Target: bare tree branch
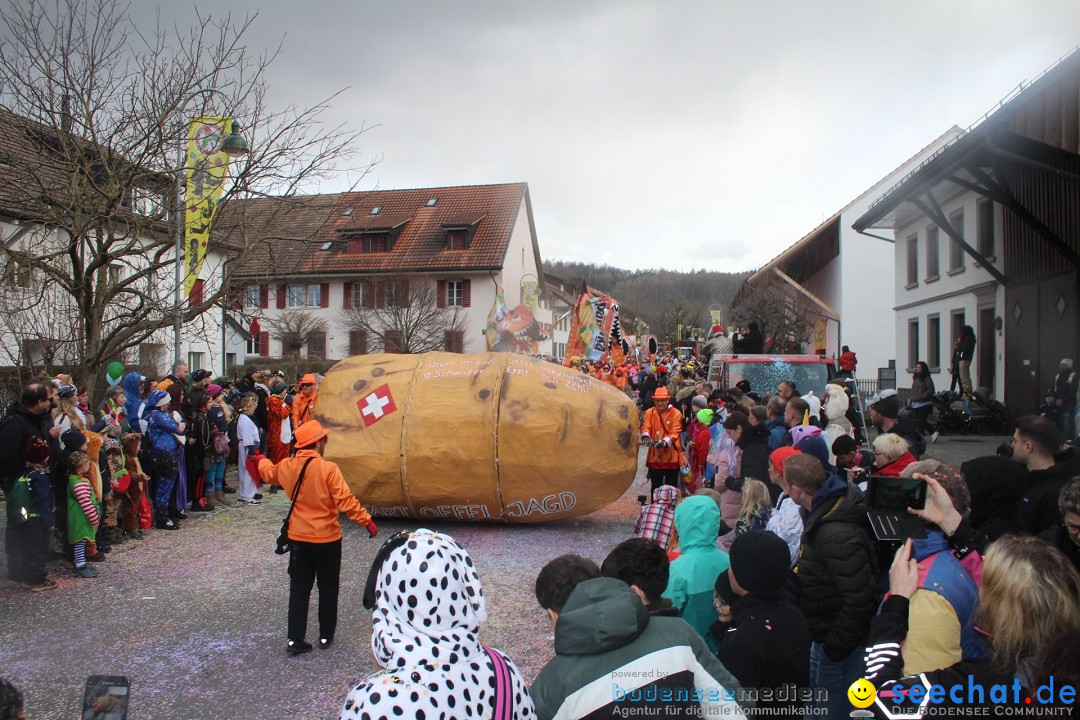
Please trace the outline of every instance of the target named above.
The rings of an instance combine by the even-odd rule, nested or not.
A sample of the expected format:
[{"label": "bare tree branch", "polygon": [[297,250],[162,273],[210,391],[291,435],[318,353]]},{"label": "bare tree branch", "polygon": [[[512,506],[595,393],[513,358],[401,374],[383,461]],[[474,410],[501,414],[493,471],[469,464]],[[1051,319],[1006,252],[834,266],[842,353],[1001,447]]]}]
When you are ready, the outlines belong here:
[{"label": "bare tree branch", "polygon": [[465,314],[460,306],[440,307],[437,284],[427,277],[403,275],[382,278],[368,282],[359,294],[362,301],[340,311],[340,322],[349,329],[362,331],[377,342],[377,348],[385,352],[420,353],[446,349],[450,333],[464,333],[467,327]]}]

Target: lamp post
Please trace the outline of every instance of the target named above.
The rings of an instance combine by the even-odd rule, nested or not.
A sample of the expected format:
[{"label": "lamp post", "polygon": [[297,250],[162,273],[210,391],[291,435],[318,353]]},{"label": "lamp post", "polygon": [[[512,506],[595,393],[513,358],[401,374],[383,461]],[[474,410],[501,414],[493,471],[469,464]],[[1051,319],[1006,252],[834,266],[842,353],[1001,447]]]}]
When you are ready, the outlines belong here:
[{"label": "lamp post", "polygon": [[[176,176],[176,191],[174,245],[175,257],[174,280],[174,364],[181,362],[181,338],[183,311],[183,277],[182,269],[184,257],[183,246],[185,223],[185,201],[184,192],[186,175],[187,147],[187,132],[185,128],[179,149]],[[230,131],[222,144],[222,152],[231,157],[242,155],[249,152],[247,141],[237,132],[237,124],[230,120]],[[195,97],[205,94],[216,94],[228,101],[228,97],[221,91],[213,88],[201,88],[194,91],[184,99],[180,106],[181,110]]]}]

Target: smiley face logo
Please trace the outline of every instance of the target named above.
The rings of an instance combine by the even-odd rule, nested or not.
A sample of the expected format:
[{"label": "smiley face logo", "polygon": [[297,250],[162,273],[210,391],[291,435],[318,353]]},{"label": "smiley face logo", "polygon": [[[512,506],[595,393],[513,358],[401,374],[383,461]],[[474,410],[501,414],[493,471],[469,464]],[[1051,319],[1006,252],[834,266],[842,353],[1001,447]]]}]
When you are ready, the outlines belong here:
[{"label": "smiley face logo", "polygon": [[854,707],[864,709],[873,704],[876,698],[876,690],[873,684],[865,679],[858,679],[849,687],[847,695],[849,700]]}]

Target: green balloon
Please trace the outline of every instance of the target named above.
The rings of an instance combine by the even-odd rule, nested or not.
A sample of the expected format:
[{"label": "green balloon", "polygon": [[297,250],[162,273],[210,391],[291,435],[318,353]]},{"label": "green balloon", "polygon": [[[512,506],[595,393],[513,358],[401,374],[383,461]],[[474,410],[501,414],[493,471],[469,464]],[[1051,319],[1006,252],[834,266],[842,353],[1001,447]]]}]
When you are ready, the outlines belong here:
[{"label": "green balloon", "polygon": [[124,371],[124,367],[122,363],[118,361],[112,361],[107,367],[106,380],[110,386],[115,386],[121,381]]}]

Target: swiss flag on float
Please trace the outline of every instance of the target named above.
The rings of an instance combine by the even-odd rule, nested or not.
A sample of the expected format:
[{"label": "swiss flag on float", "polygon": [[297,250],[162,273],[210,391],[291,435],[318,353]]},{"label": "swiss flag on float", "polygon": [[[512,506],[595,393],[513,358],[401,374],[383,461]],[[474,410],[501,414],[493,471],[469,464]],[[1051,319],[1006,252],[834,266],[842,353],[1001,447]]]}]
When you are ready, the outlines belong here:
[{"label": "swiss flag on float", "polygon": [[365,426],[369,427],[387,415],[396,412],[397,408],[393,398],[388,384],[383,384],[356,402]]}]

